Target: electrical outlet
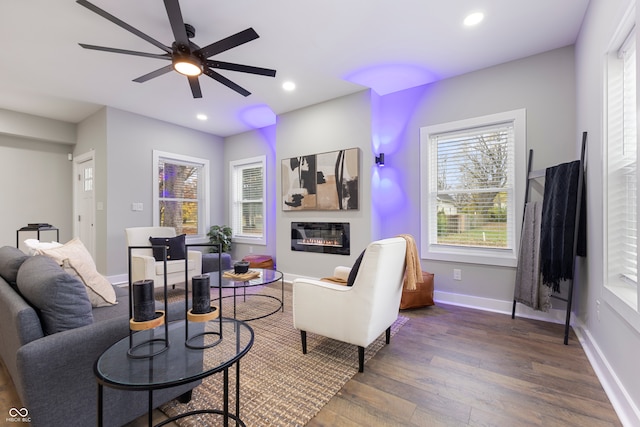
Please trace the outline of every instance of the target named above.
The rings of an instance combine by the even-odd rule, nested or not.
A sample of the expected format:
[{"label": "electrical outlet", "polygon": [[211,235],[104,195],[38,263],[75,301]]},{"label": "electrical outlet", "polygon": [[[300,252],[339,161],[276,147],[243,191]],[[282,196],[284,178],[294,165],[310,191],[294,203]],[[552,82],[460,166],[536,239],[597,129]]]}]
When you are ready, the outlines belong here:
[{"label": "electrical outlet", "polygon": [[458,281],[462,280],[461,275],[461,269],[453,269],[453,278]]}]

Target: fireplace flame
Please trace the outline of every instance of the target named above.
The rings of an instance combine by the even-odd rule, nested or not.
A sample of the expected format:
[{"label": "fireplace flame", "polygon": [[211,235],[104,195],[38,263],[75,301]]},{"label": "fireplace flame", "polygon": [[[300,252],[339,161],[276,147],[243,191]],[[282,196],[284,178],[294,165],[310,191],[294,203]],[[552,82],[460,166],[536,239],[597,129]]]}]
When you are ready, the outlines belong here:
[{"label": "fireplace flame", "polygon": [[313,238],[305,238],[303,239],[299,239],[300,244],[306,245],[321,246],[328,246],[341,247],[342,245],[339,239],[335,239]]}]

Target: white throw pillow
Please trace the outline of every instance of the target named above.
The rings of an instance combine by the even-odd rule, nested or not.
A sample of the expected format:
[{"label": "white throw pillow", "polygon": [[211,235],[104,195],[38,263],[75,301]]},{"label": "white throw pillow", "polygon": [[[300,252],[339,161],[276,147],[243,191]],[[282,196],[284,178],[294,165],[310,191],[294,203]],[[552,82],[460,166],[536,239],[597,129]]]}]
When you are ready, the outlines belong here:
[{"label": "white throw pillow", "polygon": [[71,269],[75,271],[85,285],[89,299],[93,307],[107,306],[117,304],[115,291],[109,281],[97,271],[95,264],[90,254],[82,242],[79,239],[75,238],[58,248],[44,249],[38,251],[43,255],[53,258],[57,263],[68,271]]},{"label": "white throw pillow", "polygon": [[52,241],[53,242],[41,242],[37,239],[27,239],[23,241],[29,250],[28,255],[35,255],[40,254],[40,251],[59,247],[63,246],[61,243]]}]

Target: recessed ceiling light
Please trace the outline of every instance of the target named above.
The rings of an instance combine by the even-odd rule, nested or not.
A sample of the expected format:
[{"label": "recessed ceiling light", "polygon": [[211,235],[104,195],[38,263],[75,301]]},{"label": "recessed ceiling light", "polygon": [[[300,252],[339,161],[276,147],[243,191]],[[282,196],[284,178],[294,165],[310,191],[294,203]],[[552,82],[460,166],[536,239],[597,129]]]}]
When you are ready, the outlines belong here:
[{"label": "recessed ceiling light", "polygon": [[287,81],[283,83],[282,88],[287,91],[293,91],[296,87],[295,83],[291,81]]},{"label": "recessed ceiling light", "polygon": [[208,117],[204,114],[199,114],[196,116],[198,120],[204,121],[208,119]]},{"label": "recessed ceiling light", "polygon": [[464,25],[467,26],[474,26],[480,23],[484,18],[484,14],[480,12],[476,12],[468,15],[464,20]]}]

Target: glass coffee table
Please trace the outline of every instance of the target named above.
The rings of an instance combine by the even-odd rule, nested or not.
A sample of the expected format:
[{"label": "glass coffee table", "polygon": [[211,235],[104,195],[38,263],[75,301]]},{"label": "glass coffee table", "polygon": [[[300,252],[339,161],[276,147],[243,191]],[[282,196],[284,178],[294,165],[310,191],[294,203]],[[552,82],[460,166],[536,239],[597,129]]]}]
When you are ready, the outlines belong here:
[{"label": "glass coffee table", "polygon": [[[268,298],[276,301],[276,305],[275,309],[259,316],[238,320],[249,321],[260,319],[274,314],[279,311],[284,312],[284,281],[282,272],[276,270],[256,268],[250,268],[250,271],[258,273],[258,277],[247,280],[240,280],[224,277],[224,271],[222,274],[222,289],[229,289],[233,291],[232,295],[221,296],[223,300],[229,298],[233,298],[233,318],[237,320],[237,300],[240,296],[243,302],[247,302],[247,298]],[[247,288],[263,286],[280,281],[281,289],[280,297],[269,295],[246,293]],[[210,284],[211,288],[218,288],[218,274],[210,274]],[[238,290],[243,291],[238,296]],[[225,270],[228,272],[233,272],[233,270]],[[219,299],[215,297],[214,301]]]},{"label": "glass coffee table", "polygon": [[[132,335],[135,342],[152,342],[146,349],[150,355],[157,352],[159,344],[155,340],[161,341],[166,337],[169,342],[166,350],[147,358],[129,357],[127,353],[131,344],[129,335],[110,347],[99,357],[94,366],[94,373],[98,382],[98,426],[103,426],[103,387],[134,391],[139,390],[148,390],[148,425],[152,427],[153,391],[186,384],[203,379],[218,372],[223,372],[223,409],[201,409],[177,415],[159,424],[163,425],[181,418],[204,413],[222,415],[224,427],[229,426],[229,419],[235,420],[237,425],[246,426],[240,418],[240,360],[252,347],[254,340],[254,333],[252,328],[243,322],[234,319],[223,318],[200,323],[189,322],[188,328],[184,320],[169,323],[165,334],[165,326],[137,332]],[[218,344],[206,349],[196,349],[185,346],[188,331],[214,333]],[[236,378],[235,414],[229,411],[229,368],[235,364]],[[202,334],[200,345],[205,346],[209,338]]]}]

